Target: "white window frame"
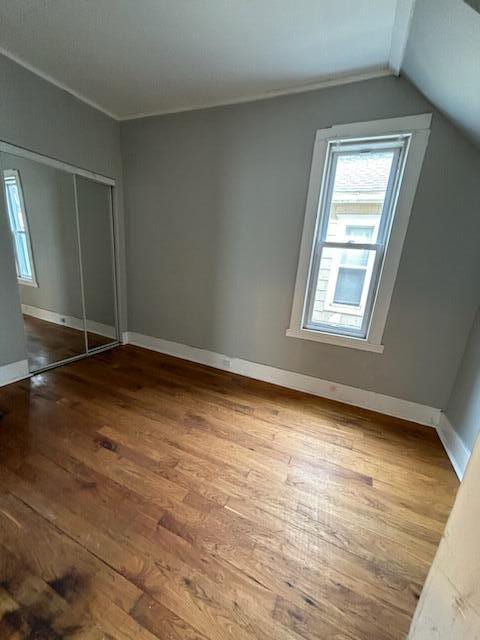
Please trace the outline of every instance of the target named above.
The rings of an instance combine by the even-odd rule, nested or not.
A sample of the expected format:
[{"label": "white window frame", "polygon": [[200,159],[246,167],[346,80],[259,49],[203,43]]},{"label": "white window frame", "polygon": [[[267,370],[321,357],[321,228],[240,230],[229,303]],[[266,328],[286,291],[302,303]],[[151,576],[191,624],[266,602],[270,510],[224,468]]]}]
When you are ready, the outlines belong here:
[{"label": "white window frame", "polygon": [[[430,133],[431,114],[417,115],[366,122],[338,125],[317,131],[315,139],[303,230],[292,309],[290,325],[286,332],[287,336],[381,353],[385,350],[382,340],[411,211]],[[357,337],[304,328],[304,322],[308,292],[308,287],[320,214],[319,207],[322,200],[329,143],[340,140],[358,140],[384,136],[404,135],[409,137],[408,146],[400,177],[400,184],[394,205],[392,223],[387,240],[366,337]]]},{"label": "white window frame", "polygon": [[20,269],[18,263],[17,249],[16,245],[15,232],[11,228],[10,215],[7,210],[8,219],[13,241],[18,284],[34,287],[38,289],[38,283],[36,275],[35,262],[34,262],[28,218],[24,200],[22,184],[19,171],[16,169],[3,169],[3,188],[5,192],[5,205],[8,209],[8,200],[6,192],[5,178],[14,178],[17,186],[21,210],[24,218],[25,234],[28,258],[32,275],[31,279],[25,278],[20,275]]}]

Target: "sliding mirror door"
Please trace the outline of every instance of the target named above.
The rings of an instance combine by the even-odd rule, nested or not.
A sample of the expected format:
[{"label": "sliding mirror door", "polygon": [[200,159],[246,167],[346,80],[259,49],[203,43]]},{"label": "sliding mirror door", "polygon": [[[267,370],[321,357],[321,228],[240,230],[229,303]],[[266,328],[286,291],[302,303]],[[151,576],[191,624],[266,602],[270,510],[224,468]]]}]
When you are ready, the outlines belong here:
[{"label": "sliding mirror door", "polygon": [[77,175],[75,178],[78,209],[81,255],[87,336],[87,345],[89,351],[102,347],[118,340],[116,313],[116,297],[112,206],[112,190],[110,186]]},{"label": "sliding mirror door", "polygon": [[86,353],[86,339],[83,306],[74,181],[72,174],[34,160],[8,153],[1,153],[1,162],[5,202],[15,256],[17,280],[21,302],[30,371],[34,372],[54,364]]}]

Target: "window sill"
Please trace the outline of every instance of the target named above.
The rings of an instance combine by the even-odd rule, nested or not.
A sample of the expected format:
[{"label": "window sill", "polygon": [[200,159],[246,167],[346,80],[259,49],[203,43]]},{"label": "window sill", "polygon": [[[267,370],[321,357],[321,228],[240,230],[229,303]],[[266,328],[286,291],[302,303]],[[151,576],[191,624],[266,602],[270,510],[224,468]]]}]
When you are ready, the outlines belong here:
[{"label": "window sill", "polygon": [[38,285],[36,281],[25,280],[17,277],[17,283],[20,285],[24,286],[28,286],[36,288],[38,288]]},{"label": "window sill", "polygon": [[383,353],[385,345],[369,342],[365,339],[339,335],[331,334],[325,332],[315,331],[307,329],[293,329],[289,328],[286,332],[286,336],[325,343],[334,345],[379,353]]}]

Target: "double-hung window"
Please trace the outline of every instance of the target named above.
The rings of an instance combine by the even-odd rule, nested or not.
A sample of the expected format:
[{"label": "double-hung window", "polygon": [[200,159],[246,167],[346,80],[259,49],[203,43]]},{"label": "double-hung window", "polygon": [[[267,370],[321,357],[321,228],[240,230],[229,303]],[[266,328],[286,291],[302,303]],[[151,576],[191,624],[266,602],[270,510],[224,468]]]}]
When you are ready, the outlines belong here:
[{"label": "double-hung window", "polygon": [[19,173],[17,170],[4,170],[3,174],[6,206],[13,242],[18,283],[38,287],[37,283],[32,252],[30,235],[29,231]]},{"label": "double-hung window", "polygon": [[[367,251],[359,251],[354,254],[348,251],[339,251],[330,264],[329,277],[327,282],[325,298],[322,302],[324,310],[336,313],[344,311],[344,315],[353,315],[360,316],[364,313],[368,284],[373,266],[373,261]],[[340,231],[348,244],[370,242],[373,238],[376,226],[376,220],[368,221],[368,216],[342,215],[340,221],[341,227]],[[317,313],[322,304],[316,301]]]},{"label": "double-hung window", "polygon": [[286,335],[379,352],[383,352],[382,338],[409,217],[427,143],[431,116],[426,115],[339,126],[317,132],[313,157],[304,227],[290,327]]}]

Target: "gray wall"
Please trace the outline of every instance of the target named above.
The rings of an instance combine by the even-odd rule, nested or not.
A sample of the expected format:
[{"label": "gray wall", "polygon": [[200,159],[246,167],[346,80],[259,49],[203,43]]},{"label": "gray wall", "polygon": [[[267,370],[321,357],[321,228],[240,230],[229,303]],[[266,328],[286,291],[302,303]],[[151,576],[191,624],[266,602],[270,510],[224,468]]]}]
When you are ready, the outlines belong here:
[{"label": "gray wall", "polygon": [[100,322],[113,328],[115,324],[114,276],[112,267],[113,261],[111,238],[111,220],[109,190],[108,186],[79,177],[77,183],[80,234],[82,253],[82,262],[86,317],[88,321]]},{"label": "gray wall", "polygon": [[[117,180],[116,194],[118,199],[119,224],[116,229],[120,248],[120,287],[123,293],[120,323],[125,329],[126,317],[126,294],[125,285],[122,186],[121,182],[122,174],[119,128],[118,123],[49,83],[10,60],[0,55],[0,139],[113,178]],[[23,334],[19,330],[17,326],[21,321],[17,287],[15,277],[12,281],[13,257],[4,211],[0,211],[2,220],[0,224],[0,291],[3,295],[0,317],[0,365],[15,361],[25,357]]]},{"label": "gray wall", "polygon": [[32,245],[32,250],[38,287],[19,284],[21,303],[78,318],[82,317],[82,304],[75,207],[73,179],[72,175],[37,162],[9,154],[2,154],[3,169],[15,169],[19,172]]},{"label": "gray wall", "polygon": [[480,311],[475,318],[462,361],[446,411],[447,417],[468,450],[472,451],[475,442],[480,432]]},{"label": "gray wall", "polygon": [[384,337],[385,350],[383,355],[286,337],[292,301],[315,130],[332,124],[414,114],[434,109],[405,79],[389,77],[251,103],[124,122],[121,126],[125,181],[129,307],[128,330],[211,350],[438,407],[445,407],[478,303],[478,261],[480,181],[480,153],[439,113],[434,114],[431,136],[409,226]]}]

